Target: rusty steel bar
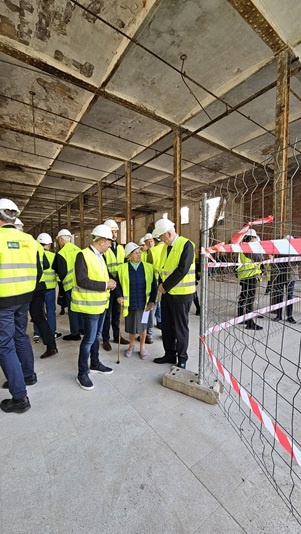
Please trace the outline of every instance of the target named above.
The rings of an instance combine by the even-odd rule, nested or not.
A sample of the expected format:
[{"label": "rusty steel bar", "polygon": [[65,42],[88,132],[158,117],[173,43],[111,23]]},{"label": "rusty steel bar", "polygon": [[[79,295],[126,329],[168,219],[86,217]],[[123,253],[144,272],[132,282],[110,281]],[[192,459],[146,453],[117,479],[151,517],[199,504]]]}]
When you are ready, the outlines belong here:
[{"label": "rusty steel bar", "polygon": [[102,183],[100,180],[98,183],[98,223],[101,223],[103,219],[102,199]]},{"label": "rusty steel bar", "polygon": [[79,196],[80,217],[80,248],[84,248],[85,244],[84,224],[84,195],[81,193]]},{"label": "rusty steel bar", "polygon": [[181,229],[181,132],[179,128],[174,130],[173,149],[173,170],[174,168],[173,184],[174,204],[173,209],[174,213],[173,216],[173,220],[177,233],[180,233]]},{"label": "rusty steel bar", "polygon": [[132,170],[132,166],[131,162],[127,161],[125,164],[126,184],[126,199],[127,197],[126,206],[126,238],[127,242],[133,241],[132,240],[132,230],[131,221],[132,199],[132,191],[131,186]]}]

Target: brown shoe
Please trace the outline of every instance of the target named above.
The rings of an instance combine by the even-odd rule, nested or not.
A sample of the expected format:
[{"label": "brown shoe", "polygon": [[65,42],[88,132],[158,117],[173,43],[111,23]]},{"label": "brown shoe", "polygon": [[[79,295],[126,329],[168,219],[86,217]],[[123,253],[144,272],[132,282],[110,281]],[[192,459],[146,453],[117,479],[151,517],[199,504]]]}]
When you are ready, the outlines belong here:
[{"label": "brown shoe", "polygon": [[153,342],[152,338],[151,338],[147,336],[146,335],[145,343],[148,344],[153,344]]},{"label": "brown shoe", "polygon": [[42,354],[40,358],[42,359],[50,357],[58,353],[58,349],[56,348],[52,349],[48,349]]},{"label": "brown shoe", "polygon": [[[120,339],[120,344],[122,345],[126,345],[130,343],[130,341],[126,339],[121,336]],[[117,341],[118,343],[118,340]]]},{"label": "brown shoe", "polygon": [[111,351],[112,349],[112,347],[109,341],[104,341],[102,345],[105,351]]}]

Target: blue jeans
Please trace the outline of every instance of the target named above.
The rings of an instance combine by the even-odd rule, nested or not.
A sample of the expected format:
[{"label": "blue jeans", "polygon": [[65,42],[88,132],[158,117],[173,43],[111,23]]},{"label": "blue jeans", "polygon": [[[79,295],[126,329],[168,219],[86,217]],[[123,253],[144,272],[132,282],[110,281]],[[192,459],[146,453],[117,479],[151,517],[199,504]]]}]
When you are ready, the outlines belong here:
[{"label": "blue jeans", "polygon": [[0,364],[4,374],[8,382],[9,390],[13,398],[17,400],[23,398],[27,393],[24,378],[31,377],[34,373],[34,359],[31,344],[28,336],[26,333],[28,318],[29,304],[23,304],[0,309]]},{"label": "blue jeans", "polygon": [[91,367],[97,367],[99,363],[99,354],[100,338],[105,317],[106,311],[99,315],[82,314],[84,326],[84,336],[81,342],[80,346],[78,362],[78,377],[88,373],[88,362],[89,356],[91,361]]},{"label": "blue jeans", "polygon": [[65,295],[68,308],[68,313],[70,329],[70,333],[73,335],[78,335],[83,328],[83,321],[82,316],[83,314],[75,312],[71,310],[71,290],[65,292]]},{"label": "blue jeans", "polygon": [[[46,310],[48,323],[53,334],[56,332],[56,296],[55,289],[49,289],[44,292],[44,299]],[[40,335],[38,328],[34,322],[34,335]]]},{"label": "blue jeans", "polygon": [[107,309],[102,331],[102,335],[103,341],[109,341],[110,337],[110,326],[112,322],[113,338],[115,341],[118,340],[119,334],[120,307],[117,301],[116,290],[110,292],[109,306]]},{"label": "blue jeans", "polygon": [[157,325],[159,323],[160,325],[161,321],[161,302],[157,302],[156,307],[155,313],[155,317],[157,321]]}]

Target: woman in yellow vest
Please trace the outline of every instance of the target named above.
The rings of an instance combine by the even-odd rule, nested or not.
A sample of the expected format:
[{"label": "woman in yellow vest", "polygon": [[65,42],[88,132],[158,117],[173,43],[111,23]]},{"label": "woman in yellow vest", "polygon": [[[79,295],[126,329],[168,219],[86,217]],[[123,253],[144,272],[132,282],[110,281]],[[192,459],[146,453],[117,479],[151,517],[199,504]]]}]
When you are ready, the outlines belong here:
[{"label": "woman in yellow vest", "polygon": [[[71,295],[71,311],[82,314],[84,329],[84,336],[81,342],[80,346],[78,362],[78,374],[76,380],[81,388],[85,390],[92,390],[94,386],[90,378],[88,373],[94,374],[98,373],[105,374],[112,374],[113,370],[100,362],[99,355],[100,338],[107,308],[109,303],[110,291],[115,289],[116,285],[115,280],[109,278],[107,267],[103,257],[104,252],[110,247],[112,238],[112,232],[106,225],[97,225],[91,233],[93,241],[93,244],[78,253],[75,262],[73,285]],[[91,361],[89,371],[88,364],[89,356]]]},{"label": "woman in yellow vest", "polygon": [[139,333],[140,347],[140,358],[143,360],[147,358],[147,354],[145,347],[147,320],[142,322],[143,318],[143,311],[150,312],[155,302],[157,290],[157,284],[152,265],[141,261],[141,251],[139,245],[131,242],[125,246],[125,253],[128,258],[129,262],[118,267],[118,273],[116,293],[118,303],[123,306],[123,315],[125,318],[125,331],[130,334],[130,344],[128,349],[125,353],[125,357],[131,357],[135,348],[135,335]]},{"label": "woman in yellow vest", "polygon": [[[237,276],[240,282],[241,290],[238,301],[238,317],[253,311],[253,306],[255,298],[257,282],[261,277],[261,267],[260,262],[262,262],[263,258],[261,254],[251,253],[239,253],[239,261],[240,265],[237,270]],[[253,229],[249,229],[243,240],[245,243],[257,241],[257,232]],[[262,327],[256,324],[252,318],[245,321],[246,329],[253,330],[262,330]]]}]

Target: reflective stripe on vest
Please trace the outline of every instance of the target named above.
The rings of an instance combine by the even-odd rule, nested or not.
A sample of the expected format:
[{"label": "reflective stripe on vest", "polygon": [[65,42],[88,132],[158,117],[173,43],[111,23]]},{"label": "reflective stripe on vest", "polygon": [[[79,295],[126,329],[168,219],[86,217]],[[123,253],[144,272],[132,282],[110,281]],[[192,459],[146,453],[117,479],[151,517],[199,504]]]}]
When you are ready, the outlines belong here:
[{"label": "reflective stripe on vest", "polygon": [[37,281],[37,260],[38,244],[31,235],[19,231],[14,228],[2,227],[0,230],[0,298],[15,296],[31,293],[35,289]]},{"label": "reflective stripe on vest", "polygon": [[106,260],[107,268],[110,274],[114,277],[116,277],[117,272],[119,265],[121,265],[124,263],[125,255],[124,247],[121,245],[117,245],[117,256],[116,258],[115,254],[110,247],[104,254]]},{"label": "reflective stripe on vest", "polygon": [[[181,255],[183,251],[185,245],[189,240],[181,236],[179,236],[176,240],[168,256],[167,255],[167,245],[164,245],[160,259],[159,273],[163,283],[174,270],[178,267]],[[188,272],[181,280],[178,284],[168,291],[169,294],[174,295],[187,295],[195,293],[195,258],[194,258]],[[195,248],[195,244],[191,242],[194,248]]]},{"label": "reflective stripe on vest", "polygon": [[253,262],[250,258],[246,257],[243,253],[239,253],[239,263],[241,263],[237,270],[237,276],[239,280],[250,278],[257,277],[261,275],[261,271],[260,264],[257,264]]},{"label": "reflective stripe on vest", "polygon": [[[129,300],[130,296],[129,277],[129,270],[130,264],[126,263],[119,266],[118,271],[118,275],[123,294],[124,303],[123,306],[123,317],[127,316],[129,312],[129,304],[130,304]],[[146,299],[145,301],[147,305],[150,295],[151,289],[154,273],[152,265],[148,263],[141,262],[143,266],[144,270],[144,274],[146,282],[146,291],[145,293]]]},{"label": "reflective stripe on vest", "polygon": [[65,292],[72,289],[73,282],[73,278],[74,266],[77,254],[79,253],[81,249],[75,245],[71,243],[67,242],[60,250],[58,253],[65,259],[67,266],[67,274],[62,281],[63,287]]},{"label": "reflective stripe on vest", "polygon": [[55,253],[52,252],[47,250],[43,250],[46,256],[49,263],[49,268],[45,270],[44,271],[44,280],[46,285],[46,289],[55,289],[57,284],[56,275],[55,271],[52,267],[55,256]]},{"label": "reflective stripe on vest", "polygon": [[[102,291],[96,291],[83,288],[78,286],[75,273],[74,274],[74,280],[71,295],[71,310],[77,312],[94,315],[103,313],[108,306],[109,302],[110,292],[109,290]],[[104,259],[102,265],[100,262],[96,254],[88,247],[81,251],[85,260],[87,267],[87,273],[90,280],[101,282],[109,282],[109,277],[108,272]]]}]

